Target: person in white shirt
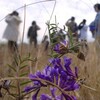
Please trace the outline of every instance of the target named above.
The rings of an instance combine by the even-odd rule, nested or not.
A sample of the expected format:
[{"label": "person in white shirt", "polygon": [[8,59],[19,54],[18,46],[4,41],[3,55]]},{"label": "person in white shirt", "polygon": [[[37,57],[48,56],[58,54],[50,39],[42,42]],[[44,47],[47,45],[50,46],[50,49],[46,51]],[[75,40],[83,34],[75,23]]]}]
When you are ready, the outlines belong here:
[{"label": "person in white shirt", "polygon": [[88,26],[86,24],[86,20],[84,18],[83,20],[79,25],[78,27],[79,31],[79,37],[81,41],[87,41],[87,36]]},{"label": "person in white shirt", "polygon": [[11,52],[16,52],[14,51],[18,50],[17,43],[18,37],[20,33],[19,30],[19,26],[21,22],[21,20],[19,16],[19,13],[17,11],[13,11],[12,13],[7,16],[5,22],[6,20],[7,26],[4,32],[3,37],[4,38],[8,40],[8,48],[9,48]]},{"label": "person in white shirt", "polygon": [[83,53],[85,57],[87,56],[89,48],[87,42],[87,36],[88,26],[86,24],[86,19],[82,19],[84,20],[79,24],[78,28],[79,30],[79,39],[81,43],[82,43],[80,48],[82,53]]}]

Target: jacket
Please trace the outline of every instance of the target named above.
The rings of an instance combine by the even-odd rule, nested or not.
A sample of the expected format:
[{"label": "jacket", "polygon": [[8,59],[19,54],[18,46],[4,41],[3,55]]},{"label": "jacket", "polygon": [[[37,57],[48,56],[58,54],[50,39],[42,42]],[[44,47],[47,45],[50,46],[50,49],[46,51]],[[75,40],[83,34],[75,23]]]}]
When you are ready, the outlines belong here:
[{"label": "jacket", "polygon": [[6,18],[6,20],[5,20],[8,25],[7,26],[4,32],[3,37],[4,38],[8,40],[16,42],[18,39],[19,34],[20,34],[19,30],[19,26],[21,22],[21,21],[20,17],[14,15],[10,16],[12,15],[8,15]]}]

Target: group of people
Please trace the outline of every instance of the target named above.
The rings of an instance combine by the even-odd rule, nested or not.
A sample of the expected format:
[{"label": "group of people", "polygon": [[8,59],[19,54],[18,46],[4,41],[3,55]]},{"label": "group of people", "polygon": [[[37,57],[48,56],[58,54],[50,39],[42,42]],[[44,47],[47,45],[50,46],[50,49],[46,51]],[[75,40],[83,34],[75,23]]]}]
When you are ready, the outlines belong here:
[{"label": "group of people", "polygon": [[[4,38],[8,40],[8,47],[11,52],[13,52],[18,51],[18,47],[17,43],[20,32],[19,33],[19,28],[21,21],[22,23],[20,16],[19,18],[19,13],[16,11],[11,12],[13,13],[8,14],[8,15],[5,20],[7,24],[7,26],[4,32],[3,37]],[[40,28],[37,24],[36,21],[32,21],[32,23],[28,30],[27,35],[27,37],[29,40],[30,45],[32,45],[32,43],[34,43],[34,47],[37,48],[37,31],[41,29]],[[42,39],[42,43],[46,43],[45,44],[44,50],[47,50],[49,44],[48,37],[49,36],[45,35],[43,41]]]},{"label": "group of people", "polygon": [[[97,60],[99,66],[100,64],[100,60],[99,62],[100,56],[100,3],[98,3],[94,5],[94,9],[97,14],[96,15],[95,19],[91,22],[89,26],[88,26],[86,24],[86,19],[83,19],[83,20],[78,26],[75,21],[75,17],[73,17],[66,22],[66,26],[68,26],[68,29],[69,33],[72,33],[72,36],[75,37],[81,37],[79,38],[83,41],[84,39],[86,42],[87,32],[88,27],[89,27],[90,31],[92,34],[93,38],[95,38],[95,44],[96,50],[95,48],[97,55],[98,62]],[[78,32],[79,29],[79,34],[77,34]]]},{"label": "group of people", "polygon": [[81,21],[79,25],[77,25],[77,23],[75,21],[75,17],[71,17],[65,24],[68,28],[68,33],[72,33],[73,38],[74,37],[81,38],[79,39],[83,41],[84,39],[86,42],[87,38],[87,32],[89,27],[90,32],[92,33],[92,37],[95,38],[96,42],[98,39],[98,43],[100,43],[99,40],[100,42],[100,4],[98,3],[94,5],[94,10],[95,10],[97,14],[94,21],[91,22],[89,26],[86,25],[86,21],[87,23],[86,19],[83,19],[82,23]]},{"label": "group of people", "polygon": [[[75,21],[75,17],[71,17],[65,24],[68,28],[68,33],[72,33],[68,35],[71,35],[76,38],[77,41],[80,38],[81,41],[86,41],[87,39],[87,32],[88,28],[89,27],[92,34],[96,41],[96,47],[98,51],[99,52],[100,52],[99,47],[100,49],[100,4],[98,4],[100,3],[96,4],[95,3],[94,8],[97,13],[97,14],[94,21],[92,22],[91,23],[89,26],[86,25],[86,21],[87,23],[86,19],[83,19],[82,22],[81,21],[79,25],[77,25],[77,23]],[[22,21],[21,20],[19,16],[19,13],[17,11],[13,11],[13,12],[9,14],[6,18],[6,20],[5,20],[8,25],[7,26],[3,35],[3,38],[6,38],[8,41],[8,47],[11,48],[9,49],[13,51],[18,50],[17,43],[18,38],[19,34],[19,26]],[[34,46],[36,49],[37,45],[37,31],[41,29],[40,28],[37,24],[36,21],[33,21],[31,26],[30,26],[28,31],[27,36],[29,39],[30,44],[32,44],[34,41]],[[49,36],[45,36],[42,42],[42,44],[45,40],[46,41],[48,37]],[[46,44],[45,50],[48,46],[49,42],[47,40]],[[62,28],[59,32],[62,33],[63,33],[63,32]],[[65,39],[65,34],[64,37]]]},{"label": "group of people", "polygon": [[[75,21],[75,17],[71,17],[65,24],[68,28],[68,35],[71,36],[76,39],[77,42],[80,38],[81,41],[86,41],[87,39],[87,34],[88,26],[86,24],[86,19],[83,19],[82,22],[81,21],[79,25],[77,25],[77,23]],[[69,35],[69,33],[70,33],[70,34]]]}]

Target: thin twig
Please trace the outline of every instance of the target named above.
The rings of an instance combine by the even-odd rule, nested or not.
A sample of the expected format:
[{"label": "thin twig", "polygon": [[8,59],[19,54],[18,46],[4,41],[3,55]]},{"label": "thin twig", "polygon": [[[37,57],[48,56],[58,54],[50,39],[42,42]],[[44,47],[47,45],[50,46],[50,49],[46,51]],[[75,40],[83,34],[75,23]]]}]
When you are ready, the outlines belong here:
[{"label": "thin twig", "polygon": [[[40,1],[32,3],[26,5],[27,7],[35,4],[46,2],[54,1],[56,0],[42,0],[44,1]],[[20,7],[15,10],[18,10],[24,7],[24,6]]]},{"label": "thin twig", "polygon": [[37,90],[40,90],[36,88],[37,89],[32,90],[27,93],[26,92],[23,96],[22,94],[22,99],[24,97]]},{"label": "thin twig", "polygon": [[29,77],[7,77],[6,78],[2,78],[1,77],[0,82],[2,81],[9,80],[18,80],[29,79]]},{"label": "thin twig", "polygon": [[[32,5],[44,2],[49,2],[54,1],[56,0],[45,0],[41,1],[32,3],[26,5],[26,7]],[[20,7],[14,10],[16,11],[20,9],[24,8],[24,6],[22,6]],[[0,22],[4,20],[8,15],[6,16],[0,20]]]},{"label": "thin twig", "polygon": [[22,36],[21,49],[21,53],[22,55],[23,43],[25,30],[26,16],[26,4],[24,7],[24,19],[23,32]]},{"label": "thin twig", "polygon": [[85,86],[84,87],[96,92],[97,92],[97,90],[91,87],[84,84],[81,86]]},{"label": "thin twig", "polygon": [[[35,80],[45,82],[49,84],[58,88],[61,92],[65,93],[65,91],[55,84],[49,81],[38,78],[34,78],[31,80]],[[29,79],[29,77],[7,77],[9,78],[4,78],[0,79],[0,81],[9,80],[18,80]]]},{"label": "thin twig", "polygon": [[[52,17],[56,6],[56,0],[52,0],[50,1],[55,1],[53,9],[50,17],[49,22],[50,23]],[[39,58],[39,56],[41,52],[40,53],[41,49],[40,51],[41,48],[38,50],[37,59]],[[37,70],[38,62],[38,60],[37,61],[35,65],[35,72]],[[46,32],[47,28],[46,28],[45,32]],[[45,33],[43,34],[45,35]]]},{"label": "thin twig", "polygon": [[[51,0],[51,1],[55,1],[49,20],[48,24],[47,24],[48,26],[46,28],[43,36],[45,36],[45,34],[48,28],[49,28],[49,24],[51,20],[56,6],[56,0]],[[49,34],[49,37],[50,37],[50,34]],[[50,33],[50,32],[49,33]]]},{"label": "thin twig", "polygon": [[55,10],[56,4],[56,0],[52,0],[55,1],[53,9],[50,17],[49,22],[50,22],[52,17]]}]

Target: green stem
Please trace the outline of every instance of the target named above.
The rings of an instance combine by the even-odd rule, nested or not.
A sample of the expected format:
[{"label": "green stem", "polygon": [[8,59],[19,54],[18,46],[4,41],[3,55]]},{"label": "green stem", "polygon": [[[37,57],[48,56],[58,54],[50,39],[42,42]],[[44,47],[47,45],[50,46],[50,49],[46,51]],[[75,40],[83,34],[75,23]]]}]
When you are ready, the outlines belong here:
[{"label": "green stem", "polygon": [[68,28],[69,31],[68,32],[69,34],[70,46],[73,46],[73,38],[72,33]]}]

